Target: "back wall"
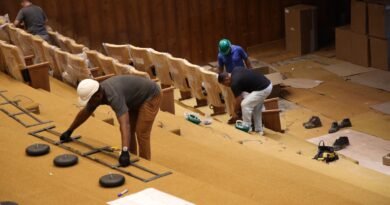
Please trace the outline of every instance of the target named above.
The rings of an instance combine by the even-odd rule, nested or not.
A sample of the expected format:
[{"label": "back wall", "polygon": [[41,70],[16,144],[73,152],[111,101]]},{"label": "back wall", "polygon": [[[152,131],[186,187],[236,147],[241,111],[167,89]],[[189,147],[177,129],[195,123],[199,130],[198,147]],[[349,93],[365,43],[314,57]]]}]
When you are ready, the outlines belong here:
[{"label": "back wall", "polygon": [[[246,47],[284,38],[284,7],[307,1],[299,0],[176,0],[33,0],[34,4],[41,6],[48,16],[50,25],[56,30],[93,49],[102,50],[101,42],[121,44],[129,43],[141,47],[151,47],[159,51],[169,52],[175,56],[186,58],[192,62],[200,64],[216,60],[218,39],[225,37],[229,39],[234,43]],[[20,7],[16,0],[0,0],[0,14],[9,13],[13,21]],[[338,0],[313,0],[313,2],[333,2]]]}]

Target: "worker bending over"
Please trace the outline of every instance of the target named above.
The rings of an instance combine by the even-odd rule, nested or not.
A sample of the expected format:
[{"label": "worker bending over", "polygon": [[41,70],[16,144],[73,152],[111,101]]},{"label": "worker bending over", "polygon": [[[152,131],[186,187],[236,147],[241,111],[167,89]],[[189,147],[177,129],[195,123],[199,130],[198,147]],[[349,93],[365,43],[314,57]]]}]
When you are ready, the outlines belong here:
[{"label": "worker bending over", "polygon": [[151,160],[150,136],[152,127],[155,117],[159,110],[161,98],[161,94],[160,87],[154,82],[148,79],[136,76],[122,75],[124,76],[116,76],[108,79],[99,84],[96,80],[87,79],[80,82],[78,86],[77,91],[79,98],[79,104],[85,106],[78,114],[68,130],[61,135],[60,140],[64,142],[72,141],[71,136],[72,132],[87,120],[99,105],[105,104],[110,106],[115,112],[119,122],[122,142],[122,151],[119,158],[120,165],[124,167],[130,165],[130,156],[128,148],[130,148],[131,153],[137,154],[137,141],[139,146],[139,153],[140,157]]},{"label": "worker bending over", "polygon": [[222,84],[231,88],[235,97],[235,113],[242,112],[242,118],[244,122],[248,127],[252,127],[252,118],[253,116],[255,130],[253,130],[261,135],[265,135],[264,134],[262,123],[262,115],[263,105],[266,98],[271,94],[272,90],[272,84],[270,80],[265,77],[265,76],[250,69],[244,69],[241,67],[237,67],[233,69],[232,74],[226,73],[222,73],[218,75],[218,82]]},{"label": "worker bending over", "polygon": [[22,8],[18,13],[15,22],[14,20],[14,25],[17,26],[21,25],[23,23],[27,31],[33,35],[37,35],[39,36],[46,41],[50,42],[50,38],[46,29],[46,24],[48,21],[47,17],[44,11],[40,7],[35,5],[29,0],[20,0]]},{"label": "worker bending over", "polygon": [[248,56],[246,52],[241,47],[236,45],[232,45],[230,41],[227,39],[221,39],[219,43],[218,63],[218,67],[219,73],[223,73],[226,68],[226,72],[230,73],[232,72],[234,68],[238,67],[243,68],[252,68],[252,66],[248,58]]}]

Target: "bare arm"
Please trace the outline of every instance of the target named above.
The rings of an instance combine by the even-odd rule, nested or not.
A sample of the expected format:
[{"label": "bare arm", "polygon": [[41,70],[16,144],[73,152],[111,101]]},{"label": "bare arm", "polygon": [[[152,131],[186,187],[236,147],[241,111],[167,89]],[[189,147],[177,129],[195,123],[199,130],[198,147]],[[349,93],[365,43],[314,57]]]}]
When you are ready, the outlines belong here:
[{"label": "bare arm", "polygon": [[249,59],[250,58],[248,58],[244,60],[247,68],[250,69],[252,69],[252,65]]},{"label": "bare arm", "polygon": [[14,27],[18,27],[20,23],[20,21],[19,20],[15,20],[13,24],[16,26]]},{"label": "bare arm", "polygon": [[125,147],[129,147],[130,145],[130,123],[129,116],[128,112],[125,112],[125,113],[118,117],[118,121],[120,125],[120,129],[122,141],[122,148]]},{"label": "bare arm", "polygon": [[88,119],[92,114],[92,112],[90,112],[85,108],[83,108],[78,114],[69,128],[69,130],[73,131],[74,130],[76,129]]}]

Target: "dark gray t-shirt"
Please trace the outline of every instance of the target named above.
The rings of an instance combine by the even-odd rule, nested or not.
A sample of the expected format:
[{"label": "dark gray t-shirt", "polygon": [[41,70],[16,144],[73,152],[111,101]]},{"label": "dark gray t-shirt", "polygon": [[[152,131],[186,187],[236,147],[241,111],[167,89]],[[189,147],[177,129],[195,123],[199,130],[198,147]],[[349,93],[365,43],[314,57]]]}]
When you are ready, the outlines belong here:
[{"label": "dark gray t-shirt", "polygon": [[45,26],[47,18],[47,17],[43,10],[39,7],[35,5],[32,5],[25,7],[20,10],[16,18],[17,21],[24,22],[28,32],[34,35],[46,35],[48,34],[46,29]]},{"label": "dark gray t-shirt", "polygon": [[[115,76],[104,81],[100,85],[103,90],[104,90],[107,100],[106,104],[111,106],[111,107],[115,112],[118,117],[129,111],[138,110],[143,103],[148,100],[152,98],[160,93],[160,89],[158,85],[154,82],[148,79],[142,77],[126,75],[119,76]],[[87,110],[93,112],[96,108],[89,105],[87,105]]]}]

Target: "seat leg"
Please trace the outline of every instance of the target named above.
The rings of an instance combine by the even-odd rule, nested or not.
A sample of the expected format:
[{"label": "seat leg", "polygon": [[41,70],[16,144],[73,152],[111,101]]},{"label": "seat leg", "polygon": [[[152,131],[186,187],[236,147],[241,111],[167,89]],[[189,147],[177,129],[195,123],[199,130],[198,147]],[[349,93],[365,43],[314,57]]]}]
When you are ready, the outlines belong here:
[{"label": "seat leg", "polygon": [[191,92],[189,91],[180,91],[181,97],[179,100],[181,101],[184,100],[192,98]]},{"label": "seat leg", "polygon": [[208,105],[207,99],[196,99],[196,105],[193,107],[196,108],[203,107]]},{"label": "seat leg", "polygon": [[213,109],[213,113],[210,115],[213,116],[219,115],[226,114],[226,112],[225,107],[219,107],[213,106],[212,109]]}]

